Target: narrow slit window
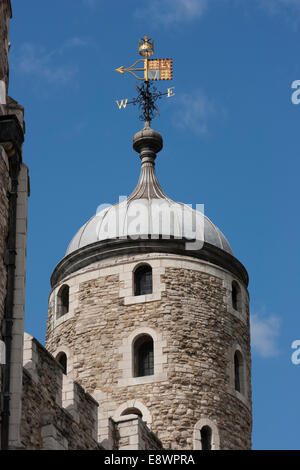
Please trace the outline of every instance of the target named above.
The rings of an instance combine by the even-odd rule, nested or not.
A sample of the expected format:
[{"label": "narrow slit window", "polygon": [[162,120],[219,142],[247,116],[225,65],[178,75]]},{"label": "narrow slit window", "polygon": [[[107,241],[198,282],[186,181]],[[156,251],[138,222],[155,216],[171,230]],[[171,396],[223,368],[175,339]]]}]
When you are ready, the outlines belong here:
[{"label": "narrow slit window", "polygon": [[154,374],[154,353],[153,340],[150,335],[141,335],[134,343],[134,355],[133,359],[134,363],[134,376],[137,377],[152,375]]},{"label": "narrow slit window", "polygon": [[242,308],[241,293],[241,289],[239,285],[236,281],[233,281],[232,284],[232,306],[234,310],[239,311],[241,312]]},{"label": "narrow slit window", "polygon": [[134,274],[134,290],[135,296],[150,294],[151,294],[153,290],[152,279],[152,270],[151,266],[147,265],[143,265],[136,269],[135,273]]},{"label": "narrow slit window", "polygon": [[212,446],[212,431],[210,427],[208,426],[203,426],[200,432],[201,436],[201,446],[202,450],[211,450]]},{"label": "narrow slit window", "polygon": [[65,285],[63,286],[62,286],[58,293],[57,298],[57,318],[59,318],[69,312],[69,286]]},{"label": "narrow slit window", "polygon": [[65,353],[63,352],[62,352],[57,355],[56,359],[62,367],[63,368],[63,372],[66,376],[67,372],[67,357]]},{"label": "narrow slit window", "polygon": [[234,370],[235,390],[240,393],[244,393],[244,383],[243,378],[244,374],[243,365],[243,359],[242,354],[238,351],[236,351],[234,357]]}]

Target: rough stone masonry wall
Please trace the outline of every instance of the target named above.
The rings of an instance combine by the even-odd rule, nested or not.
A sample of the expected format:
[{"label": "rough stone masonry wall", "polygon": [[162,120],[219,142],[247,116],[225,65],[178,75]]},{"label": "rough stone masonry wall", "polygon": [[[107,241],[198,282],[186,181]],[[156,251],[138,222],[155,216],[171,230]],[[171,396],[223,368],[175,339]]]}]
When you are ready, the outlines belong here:
[{"label": "rough stone masonry wall", "polygon": [[6,293],[6,288],[7,274],[6,267],[4,263],[4,255],[6,247],[6,242],[8,231],[8,211],[9,207],[8,194],[9,177],[8,158],[5,151],[0,144],[0,336],[1,334],[1,328],[2,320],[4,313],[4,308]]},{"label": "rough stone masonry wall", "polygon": [[[192,449],[194,445],[193,438],[195,425],[201,420],[208,419],[217,425],[221,449],[249,449],[251,445],[251,409],[249,316],[248,303],[242,319],[233,314],[228,301],[231,295],[221,270],[207,267],[203,261],[194,269],[168,267],[169,260],[164,260],[165,273],[160,276],[165,287],[160,300],[126,305],[118,290],[123,287],[118,274],[99,276],[96,269],[93,274],[86,272],[84,282],[78,282],[79,272],[65,280],[69,283],[74,308],[67,320],[54,327],[54,313],[51,298],[47,332],[47,348],[54,353],[64,346],[68,348],[73,366],[73,375],[90,393],[99,398],[103,422],[123,404],[139,400],[151,413],[151,429],[162,442],[165,449]],[[142,381],[134,385],[119,385],[123,378],[122,361],[122,344],[136,329],[150,328],[161,335],[163,342],[163,353],[167,359],[163,366],[163,374],[157,382]],[[244,354],[247,390],[244,398],[235,393],[232,377],[233,351],[237,343]],[[114,267],[122,272],[123,266]],[[208,269],[217,274],[212,275]],[[229,272],[226,278],[231,279]]]},{"label": "rough stone masonry wall", "polygon": [[[9,203],[8,199],[9,179],[9,162],[8,157],[3,147],[0,144],[0,339],[1,341],[2,322],[4,311],[4,305],[6,294],[7,271],[4,262],[4,255],[6,247],[6,241],[8,233],[8,213]],[[7,99],[8,77],[9,73],[8,54],[9,30],[9,21],[11,17],[11,7],[10,0],[0,0],[0,80],[4,81],[6,90],[6,97]],[[0,115],[6,114],[9,110],[0,104]]]},{"label": "rough stone masonry wall", "polygon": [[[4,305],[6,294],[6,267],[4,263],[4,254],[6,246],[6,242],[8,226],[8,191],[9,175],[8,158],[2,146],[0,146],[0,342],[1,340],[2,321],[4,313]],[[6,91],[8,84],[8,30],[9,20],[11,16],[10,1],[6,0],[0,0],[0,78],[5,84]],[[4,114],[5,108],[0,103],[0,115]],[[0,390],[1,388],[1,369],[0,371]],[[3,91],[1,88],[0,93]],[[2,86],[0,82],[0,87]]]},{"label": "rough stone masonry wall", "polygon": [[[10,372],[10,391],[9,446],[17,449],[20,438],[21,400],[22,374],[22,361],[24,322],[25,293],[26,250],[27,228],[27,200],[29,193],[29,180],[27,167],[22,162],[18,178],[18,189],[16,215],[16,248],[14,294],[13,317]],[[0,144],[0,359],[0,363],[5,361],[5,346],[1,335],[4,312],[5,299],[7,295],[7,272],[4,260],[8,234],[8,218],[10,181],[9,180],[9,167],[14,151],[12,143],[5,143],[5,149]],[[9,49],[9,22],[12,15],[10,0],[0,0],[0,115],[13,114],[18,118],[21,127],[25,133],[24,114],[24,108],[7,95],[9,75],[8,53]],[[1,376],[4,371],[0,370],[0,390],[2,390]]]},{"label": "rough stone masonry wall", "polygon": [[[0,391],[2,388],[3,365],[5,361],[5,351],[2,333],[2,328],[4,313],[6,294],[7,273],[6,266],[4,262],[4,256],[6,248],[6,242],[8,231],[8,210],[9,206],[8,195],[9,173],[8,164],[8,158],[2,146],[0,144]],[[0,417],[0,434],[1,432],[1,415]]]},{"label": "rough stone masonry wall", "polygon": [[[5,88],[7,91],[8,85],[9,72],[8,57],[9,30],[9,21],[11,17],[11,7],[10,0],[0,0],[0,81],[2,80],[5,84]],[[4,111],[0,102],[0,116]]]},{"label": "rough stone masonry wall", "polygon": [[29,335],[25,334],[22,403],[21,442],[26,450],[65,450],[88,449],[102,449],[95,440],[97,420],[97,409],[98,405],[92,397],[84,391],[80,385],[75,383],[75,388],[72,394],[74,405],[70,413],[62,407],[63,381],[62,368],[42,345]]}]

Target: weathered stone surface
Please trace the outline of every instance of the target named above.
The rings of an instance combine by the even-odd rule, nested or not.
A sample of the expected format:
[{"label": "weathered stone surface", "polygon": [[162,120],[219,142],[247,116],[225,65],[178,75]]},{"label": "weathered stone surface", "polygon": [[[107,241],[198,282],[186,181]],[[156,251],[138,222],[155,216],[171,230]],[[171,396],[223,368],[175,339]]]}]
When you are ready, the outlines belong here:
[{"label": "weathered stone surface", "polygon": [[115,449],[120,450],[162,450],[163,448],[161,442],[154,433],[150,431],[146,424],[142,420],[139,416],[133,415],[127,415],[119,418],[119,420],[114,423]]},{"label": "weathered stone surface", "polygon": [[[165,271],[160,280],[166,287],[161,293],[161,299],[157,301],[126,304],[120,294],[125,286],[118,274],[102,275],[98,265],[84,271],[85,280],[80,283],[80,272],[65,280],[70,286],[70,293],[75,297],[69,319],[53,328],[53,312],[51,296],[47,332],[47,348],[54,353],[64,346],[69,348],[74,377],[90,393],[101,393],[100,408],[100,417],[103,421],[114,414],[121,405],[132,400],[139,400],[151,413],[151,429],[162,442],[165,449],[192,449],[194,426],[204,416],[217,424],[221,449],[246,449],[251,447],[251,403],[249,322],[248,299],[246,288],[242,286],[245,305],[243,315],[234,315],[229,301],[231,294],[229,288],[231,276],[220,269],[211,268],[203,262],[194,264],[194,269],[172,267],[172,262],[160,255]],[[162,350],[167,359],[163,366],[164,378],[147,382],[148,377],[138,383],[126,385],[122,347],[127,337],[140,328],[149,328],[161,335],[165,345]],[[244,355],[246,391],[244,396],[235,391],[232,382],[232,352],[238,343]],[[120,272],[124,272],[127,266],[119,260]],[[153,253],[147,260],[156,258]],[[125,385],[120,385],[122,377]],[[137,260],[132,256],[131,263]]]},{"label": "weathered stone surface", "polygon": [[[6,94],[7,94],[9,75],[8,53],[9,47],[9,23],[11,16],[11,7],[10,0],[2,0],[0,3],[0,81],[4,82],[0,85],[1,88],[0,93],[3,92],[3,85],[4,83]],[[0,115],[6,113],[4,105],[0,101]]]},{"label": "weathered stone surface", "polygon": [[[7,271],[4,262],[4,257],[6,246],[6,242],[8,231],[8,191],[9,177],[8,158],[2,146],[0,144],[0,341],[2,341],[2,324],[4,313],[4,306],[6,295]],[[8,48],[9,20],[11,16],[10,1],[8,0],[4,0],[0,2],[0,79],[5,85],[6,92],[8,85]],[[0,103],[0,115],[6,113],[5,106]],[[0,391],[2,386],[2,368],[0,365]],[[0,93],[3,92],[3,84],[0,83],[1,88]],[[1,416],[0,418],[0,436],[1,434]]]},{"label": "weathered stone surface", "polygon": [[96,410],[98,405],[92,397],[84,391],[80,384],[75,384],[73,399],[77,417],[76,422],[72,414],[62,407],[63,375],[62,368],[45,348],[32,338],[30,349],[28,345],[30,338],[25,341],[25,351],[27,351],[27,357],[23,371],[22,408],[21,435],[21,441],[27,451],[32,449],[37,450],[41,449],[47,450],[101,449],[100,445],[94,440],[97,416]]},{"label": "weathered stone surface", "polygon": [[[8,227],[8,221],[9,201],[8,197],[9,179],[8,157],[3,147],[0,144],[0,341],[4,341],[2,336],[3,330],[2,326],[4,314],[6,294],[7,292],[7,270],[5,262],[5,254],[7,245]],[[3,366],[0,366],[0,391],[2,388],[2,378]],[[0,436],[1,434],[1,415],[0,417]]]},{"label": "weathered stone surface", "polygon": [[[8,195],[9,175],[8,164],[8,158],[2,146],[0,146],[0,326],[1,326],[4,310],[4,305],[6,294],[6,274],[7,276],[6,267],[4,261],[4,257],[6,246],[6,242],[8,230],[8,210],[9,206]],[[0,335],[1,333],[1,327],[0,329]]]},{"label": "weathered stone surface", "polygon": [[[24,109],[15,101],[7,96],[9,76],[8,56],[9,44],[9,23],[11,16],[11,4],[9,0],[1,0],[0,6],[0,116],[4,115],[1,125],[0,168],[0,341],[6,342],[6,338],[1,335],[4,334],[3,323],[5,304],[9,288],[13,298],[12,314],[13,318],[12,331],[11,353],[12,361],[7,366],[10,370],[11,379],[9,384],[10,388],[9,432],[10,440],[9,444],[17,447],[19,442],[22,371],[22,349],[25,296],[25,267],[26,253],[27,199],[29,191],[28,184],[28,169],[22,162],[18,177],[17,204],[11,213],[16,213],[16,233],[9,232],[9,226],[13,226],[13,221],[9,221],[10,204],[13,208],[10,198],[11,184],[10,177],[13,165],[11,160],[16,159],[16,149],[20,150],[23,141],[24,121]],[[14,283],[10,282],[9,287],[7,272],[8,252],[7,254],[8,239],[10,235],[15,236],[15,247],[10,243],[10,247],[16,255],[15,260],[10,262],[14,269]],[[2,390],[2,380],[1,375],[5,366],[1,366],[0,375],[0,390]],[[11,118],[9,124],[6,115],[13,114],[18,118]],[[2,428],[0,419],[0,433]],[[5,350],[2,343],[1,349]]]}]

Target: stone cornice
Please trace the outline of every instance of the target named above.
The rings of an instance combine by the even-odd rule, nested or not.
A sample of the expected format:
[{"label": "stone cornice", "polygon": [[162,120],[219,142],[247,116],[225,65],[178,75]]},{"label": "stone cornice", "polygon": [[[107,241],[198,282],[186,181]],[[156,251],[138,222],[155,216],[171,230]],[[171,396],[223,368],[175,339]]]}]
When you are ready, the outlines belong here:
[{"label": "stone cornice", "polygon": [[98,261],[124,255],[130,255],[152,253],[167,253],[188,256],[206,261],[227,270],[240,279],[247,288],[248,284],[248,274],[245,268],[235,257],[224,251],[205,242],[201,250],[186,250],[186,240],[173,238],[169,239],[146,239],[144,238],[135,240],[131,239],[113,239],[101,241],[88,245],[71,253],[60,261],[54,270],[51,279],[51,286],[53,287],[67,276]]}]

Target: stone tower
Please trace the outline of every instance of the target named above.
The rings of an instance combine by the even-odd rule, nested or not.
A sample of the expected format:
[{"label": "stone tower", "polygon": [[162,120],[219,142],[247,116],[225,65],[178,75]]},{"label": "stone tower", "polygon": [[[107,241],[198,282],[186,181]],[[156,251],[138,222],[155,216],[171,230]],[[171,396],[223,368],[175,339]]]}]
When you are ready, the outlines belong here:
[{"label": "stone tower", "polygon": [[[138,415],[161,441],[165,449],[249,449],[251,445],[251,368],[249,318],[248,276],[244,267],[233,255],[230,245],[219,229],[203,214],[168,198],[158,182],[155,171],[155,159],[163,144],[162,137],[146,123],[144,128],[133,137],[133,147],[141,157],[141,174],[136,188],[128,199],[98,212],[79,230],[69,245],[66,255],[57,265],[52,275],[47,330],[47,348],[65,368],[66,375],[81,384],[99,403],[98,439],[107,449],[112,448],[111,423],[127,415]],[[128,440],[128,445],[122,448],[132,449],[132,443]]]},{"label": "stone tower", "polygon": [[23,160],[23,145],[25,129],[24,114],[24,108],[8,95],[9,73],[8,55],[10,46],[9,37],[9,26],[12,13],[10,0],[0,0],[0,7],[0,447],[2,451],[8,448],[19,448],[20,440],[19,426],[21,417],[22,359],[24,324],[27,232],[27,202],[30,190],[28,169]]}]

